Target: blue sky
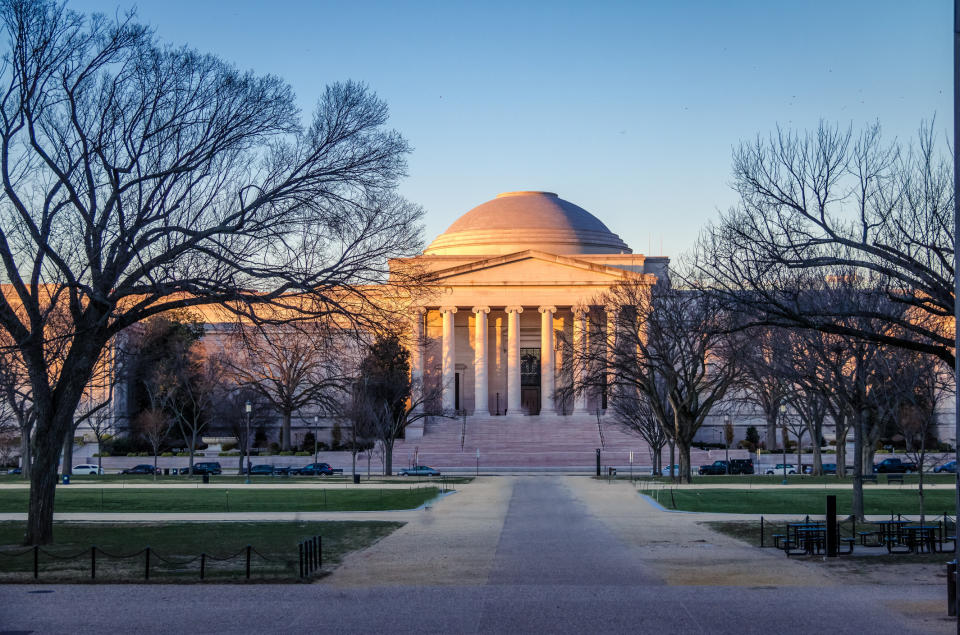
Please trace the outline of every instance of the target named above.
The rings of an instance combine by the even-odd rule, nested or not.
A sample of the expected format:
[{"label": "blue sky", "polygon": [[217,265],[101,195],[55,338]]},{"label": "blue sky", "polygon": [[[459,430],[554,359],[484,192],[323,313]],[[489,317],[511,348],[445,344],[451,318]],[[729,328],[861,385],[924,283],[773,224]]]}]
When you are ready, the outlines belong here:
[{"label": "blue sky", "polygon": [[[137,5],[140,20],[155,27],[161,39],[216,54],[245,69],[280,75],[293,86],[303,109],[309,113],[326,83],[347,79],[363,80],[391,105],[392,123],[415,147],[402,193],[426,209],[426,242],[446,229],[458,216],[502,191],[532,189],[551,190],[593,212],[639,253],[675,255],[690,247],[703,223],[736,202],[730,187],[730,150],[741,141],[779,126],[809,129],[822,119],[856,127],[879,120],[887,136],[910,140],[922,120],[936,116],[936,127],[945,141],[952,126],[952,4],[951,0],[755,2],[601,2],[439,2],[150,0]],[[68,3],[74,10],[111,12],[134,5],[132,1],[79,0]]]}]

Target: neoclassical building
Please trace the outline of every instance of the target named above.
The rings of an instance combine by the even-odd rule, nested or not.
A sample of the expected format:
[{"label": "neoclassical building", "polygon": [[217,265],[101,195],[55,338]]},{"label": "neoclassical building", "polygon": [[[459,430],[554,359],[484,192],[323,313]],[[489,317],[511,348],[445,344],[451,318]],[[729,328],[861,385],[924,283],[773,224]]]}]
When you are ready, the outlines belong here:
[{"label": "neoclassical building", "polygon": [[540,417],[593,413],[606,407],[605,394],[581,395],[558,404],[554,389],[572,382],[572,358],[578,347],[588,346],[589,322],[599,320],[604,328],[612,328],[613,315],[595,303],[604,291],[627,276],[638,277],[652,285],[667,272],[668,258],[638,255],[592,213],[549,192],[519,191],[504,193],[466,212],[414,259],[395,261],[394,267],[415,265],[428,272],[434,294],[412,308],[412,373],[415,384],[440,388],[444,412],[459,411],[470,417]]}]

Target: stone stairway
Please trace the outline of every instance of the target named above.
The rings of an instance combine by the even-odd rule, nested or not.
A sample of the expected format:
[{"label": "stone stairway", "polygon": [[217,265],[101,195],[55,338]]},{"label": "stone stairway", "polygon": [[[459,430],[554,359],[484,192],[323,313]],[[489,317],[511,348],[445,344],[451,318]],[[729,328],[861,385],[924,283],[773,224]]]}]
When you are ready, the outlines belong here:
[{"label": "stone stairway", "polygon": [[[394,449],[394,465],[399,468],[416,462],[439,468],[471,468],[477,465],[476,452],[480,451],[480,468],[568,468],[591,469],[595,466],[597,448],[602,448],[601,465],[628,466],[631,450],[635,466],[650,466],[652,461],[648,444],[639,437],[624,430],[609,420],[601,419],[603,445],[595,414],[579,415],[545,415],[533,417],[509,417],[501,416],[467,417],[464,435],[463,420],[435,418],[426,422],[423,437],[415,440],[398,440]],[[691,453],[692,465],[697,466],[723,457],[723,452],[694,449]],[[746,458],[746,451],[731,451],[730,458]],[[669,460],[669,450],[663,449],[662,460],[665,466]]]}]

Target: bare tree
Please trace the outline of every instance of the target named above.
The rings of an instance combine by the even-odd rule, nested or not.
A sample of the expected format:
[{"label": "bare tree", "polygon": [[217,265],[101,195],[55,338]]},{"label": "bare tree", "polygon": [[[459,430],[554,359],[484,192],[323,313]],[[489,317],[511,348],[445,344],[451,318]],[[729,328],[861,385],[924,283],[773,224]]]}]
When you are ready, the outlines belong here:
[{"label": "bare tree", "polygon": [[[672,424],[672,408],[666,395],[665,388],[662,383],[658,395],[667,417],[666,421],[662,421],[657,415],[657,411],[646,394],[636,390],[625,389],[612,404],[616,424],[626,432],[637,435],[647,443],[653,467],[653,474],[660,475],[662,471],[662,451],[670,439],[666,427]],[[671,452],[670,476],[673,477],[673,453]]]},{"label": "bare tree", "polygon": [[[782,130],[741,145],[733,154],[733,172],[740,203],[700,237],[695,266],[703,285],[732,303],[751,311],[766,323],[812,328],[934,355],[953,366],[954,360],[952,321],[954,310],[952,159],[936,149],[933,123],[921,126],[915,147],[883,142],[878,125],[869,126],[858,134],[822,123],[817,130],[802,134]],[[808,291],[826,288],[838,273],[870,281],[872,287],[891,302],[866,307],[853,303],[809,305]],[[882,321],[886,328],[873,328]]]},{"label": "bare tree", "polygon": [[352,370],[346,365],[356,356],[351,353],[357,346],[341,328],[320,321],[307,324],[290,324],[266,327],[238,326],[231,335],[223,359],[225,368],[235,383],[257,393],[262,400],[271,404],[281,415],[281,446],[283,450],[291,450],[291,422],[293,414],[309,406],[317,411],[330,412],[338,410],[343,399],[349,392]]},{"label": "bare tree", "polygon": [[577,376],[581,378],[578,390],[608,389],[608,403],[634,391],[642,393],[661,422],[668,422],[664,430],[680,451],[680,478],[684,483],[691,480],[690,450],[694,437],[708,414],[717,409],[739,376],[738,338],[731,336],[730,316],[709,295],[673,288],[665,281],[651,288],[645,279],[624,280],[601,298],[602,303],[617,310],[616,333],[603,333],[597,323],[592,326],[591,340],[604,344],[580,354]]},{"label": "bare tree", "polygon": [[157,409],[148,409],[140,413],[136,421],[136,425],[140,435],[150,444],[154,459],[154,480],[156,480],[157,473],[158,457],[162,443],[166,438],[171,428],[172,423],[167,415],[164,411]]},{"label": "bare tree", "polygon": [[[291,89],[276,77],[242,73],[214,56],[159,44],[150,29],[136,23],[132,15],[83,17],[50,0],[2,0],[0,22],[8,40],[0,73],[0,176],[4,195],[0,211],[0,267],[4,284],[0,298],[0,330],[9,334],[29,373],[36,424],[26,544],[51,543],[57,456],[88,380],[110,339],[131,325],[171,309],[215,304],[257,320],[307,319],[333,313],[354,320],[369,299],[370,283],[386,279],[388,258],[418,253],[420,210],[394,195],[409,147],[398,133],[385,129],[387,106],[361,84],[350,82],[327,87],[310,124],[302,125]],[[51,333],[49,316],[62,308],[68,329]],[[45,352],[53,345],[66,351],[52,367]]]},{"label": "bare tree", "polygon": [[788,340],[784,338],[784,331],[775,327],[759,326],[749,329],[748,336],[754,345],[745,349],[743,362],[736,400],[760,409],[766,421],[765,447],[771,451],[776,445],[776,434],[780,407],[783,403],[790,388],[785,373],[788,364],[789,352]]}]

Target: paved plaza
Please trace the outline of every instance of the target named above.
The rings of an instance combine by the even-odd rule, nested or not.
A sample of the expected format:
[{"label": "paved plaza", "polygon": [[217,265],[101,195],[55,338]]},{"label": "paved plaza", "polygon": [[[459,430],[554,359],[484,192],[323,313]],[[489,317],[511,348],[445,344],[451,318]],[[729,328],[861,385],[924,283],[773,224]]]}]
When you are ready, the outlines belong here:
[{"label": "paved plaza", "polygon": [[751,547],[699,524],[705,516],[664,512],[653,507],[626,482],[608,482],[574,476],[509,476],[481,478],[426,509],[413,512],[350,514],[313,514],[309,517],[405,520],[408,524],[366,550],[352,555],[331,575],[310,585],[0,585],[0,632],[165,632],[183,630],[209,632],[326,630],[331,632],[450,633],[645,633],[806,633],[821,629],[833,633],[932,633],[956,630],[945,617],[943,578],[919,579],[885,585],[840,575],[822,562],[788,560],[779,552]]}]

